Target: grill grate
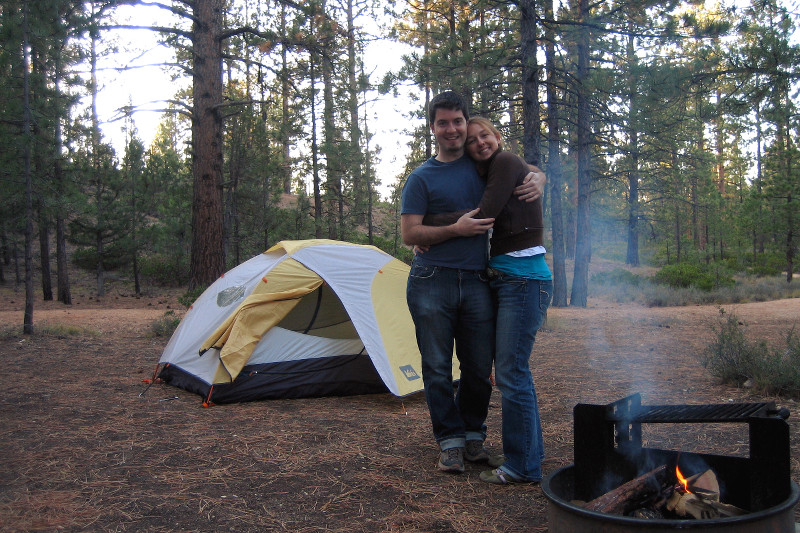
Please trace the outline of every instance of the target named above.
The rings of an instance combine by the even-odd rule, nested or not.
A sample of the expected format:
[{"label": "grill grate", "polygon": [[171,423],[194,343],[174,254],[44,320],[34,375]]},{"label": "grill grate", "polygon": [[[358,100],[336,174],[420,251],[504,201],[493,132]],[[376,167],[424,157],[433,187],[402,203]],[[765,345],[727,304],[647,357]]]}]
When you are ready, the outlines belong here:
[{"label": "grill grate", "polygon": [[[774,406],[769,403],[727,404],[683,405],[654,405],[644,406],[632,412],[630,421],[637,423],[703,423],[726,422],[745,422],[752,416],[766,416],[770,409],[774,410]],[[610,419],[621,421],[625,419],[617,414]]]}]

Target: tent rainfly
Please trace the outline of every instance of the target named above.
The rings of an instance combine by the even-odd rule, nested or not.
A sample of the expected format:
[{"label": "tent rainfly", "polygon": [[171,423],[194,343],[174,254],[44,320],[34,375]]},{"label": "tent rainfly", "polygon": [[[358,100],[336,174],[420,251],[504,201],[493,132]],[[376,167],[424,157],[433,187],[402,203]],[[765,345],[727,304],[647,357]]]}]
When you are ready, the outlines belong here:
[{"label": "tent rainfly", "polygon": [[406,304],[405,291],[409,269],[407,265],[375,247],[328,240],[281,241],[265,252],[230,270],[209,287],[190,308],[167,345],[160,360],[158,377],[167,383],[202,395],[206,405],[269,399],[390,392],[397,396],[405,396],[422,390],[420,359],[413,323]]}]

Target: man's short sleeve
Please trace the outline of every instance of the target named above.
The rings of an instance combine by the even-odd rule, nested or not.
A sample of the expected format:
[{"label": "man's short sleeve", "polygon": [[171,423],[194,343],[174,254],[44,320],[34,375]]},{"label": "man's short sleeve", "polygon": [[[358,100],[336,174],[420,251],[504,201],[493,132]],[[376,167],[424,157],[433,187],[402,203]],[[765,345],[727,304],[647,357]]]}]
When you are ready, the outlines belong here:
[{"label": "man's short sleeve", "polygon": [[412,214],[423,215],[427,213],[428,209],[428,195],[423,180],[417,175],[413,173],[407,179],[402,191],[401,198],[401,214]]}]

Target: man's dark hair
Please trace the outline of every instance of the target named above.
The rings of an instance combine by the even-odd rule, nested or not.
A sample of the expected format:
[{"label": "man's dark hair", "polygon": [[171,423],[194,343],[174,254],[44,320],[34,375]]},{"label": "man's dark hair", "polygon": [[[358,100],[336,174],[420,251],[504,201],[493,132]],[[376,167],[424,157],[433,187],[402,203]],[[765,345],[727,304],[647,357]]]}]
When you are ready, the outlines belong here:
[{"label": "man's dark hair", "polygon": [[469,120],[469,116],[468,107],[465,101],[460,95],[453,91],[446,91],[437,95],[430,101],[428,109],[430,123],[433,124],[438,109],[444,109],[456,111],[460,109],[463,113],[466,120]]}]

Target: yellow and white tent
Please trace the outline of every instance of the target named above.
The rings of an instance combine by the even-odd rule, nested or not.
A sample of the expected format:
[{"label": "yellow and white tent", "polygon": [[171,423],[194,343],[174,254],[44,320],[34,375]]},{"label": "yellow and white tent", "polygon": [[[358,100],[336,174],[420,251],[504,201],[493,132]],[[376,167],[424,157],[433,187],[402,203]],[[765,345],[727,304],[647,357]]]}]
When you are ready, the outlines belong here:
[{"label": "yellow and white tent", "polygon": [[162,354],[160,378],[168,383],[202,395],[208,403],[228,403],[263,399],[357,394],[389,391],[398,397],[423,390],[420,360],[413,324],[406,303],[405,293],[409,266],[374,247],[329,240],[301,241],[284,241],[229,271],[208,288],[190,308]]}]

